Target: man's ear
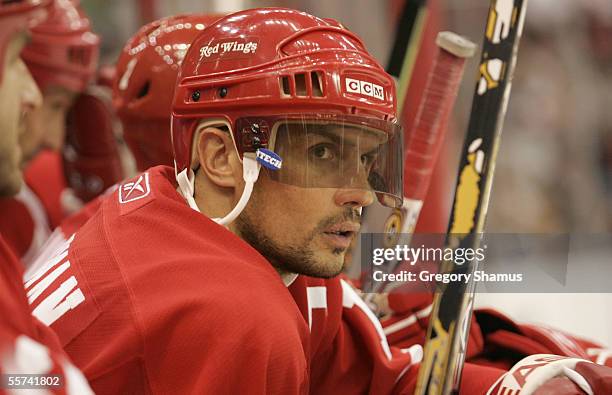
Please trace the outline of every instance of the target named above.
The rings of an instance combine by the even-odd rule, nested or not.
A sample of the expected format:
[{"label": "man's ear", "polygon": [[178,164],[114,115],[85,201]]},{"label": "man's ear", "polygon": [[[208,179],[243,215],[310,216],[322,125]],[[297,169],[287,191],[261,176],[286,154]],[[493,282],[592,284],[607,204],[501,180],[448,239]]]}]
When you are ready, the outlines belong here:
[{"label": "man's ear", "polygon": [[200,168],[213,183],[220,187],[236,187],[241,183],[242,177],[242,166],[240,162],[231,137],[228,132],[222,130],[215,127],[207,127],[201,131],[197,139],[197,145],[196,145]]}]

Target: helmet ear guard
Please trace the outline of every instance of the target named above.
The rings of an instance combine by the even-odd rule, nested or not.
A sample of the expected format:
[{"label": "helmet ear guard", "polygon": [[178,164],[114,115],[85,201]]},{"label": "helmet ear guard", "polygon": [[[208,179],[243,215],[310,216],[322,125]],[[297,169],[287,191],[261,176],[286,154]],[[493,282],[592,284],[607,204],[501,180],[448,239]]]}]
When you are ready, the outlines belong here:
[{"label": "helmet ear guard", "polygon": [[[212,220],[223,226],[226,226],[235,220],[245,208],[249,200],[253,190],[254,184],[257,181],[261,167],[257,161],[254,153],[245,153],[241,160],[243,167],[243,178],[245,185],[243,192],[236,206],[225,216],[221,218],[213,218]],[[201,212],[194,199],[195,189],[195,174],[194,169],[200,164],[195,160],[196,156],[195,151],[196,144],[192,144],[191,166],[187,167],[178,173],[175,165],[175,173],[180,194],[185,198],[191,208],[198,212]],[[194,142],[198,139],[202,131],[208,127],[227,127],[236,150],[236,143],[230,127],[226,120],[218,119],[203,121],[198,124],[194,133]]]}]

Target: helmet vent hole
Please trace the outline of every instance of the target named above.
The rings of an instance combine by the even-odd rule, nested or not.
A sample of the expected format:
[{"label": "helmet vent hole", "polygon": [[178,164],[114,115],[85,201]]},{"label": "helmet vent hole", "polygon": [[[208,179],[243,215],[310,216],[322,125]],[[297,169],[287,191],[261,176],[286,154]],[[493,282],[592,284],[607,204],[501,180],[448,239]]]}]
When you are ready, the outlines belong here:
[{"label": "helmet vent hole", "polygon": [[289,76],[283,76],[280,78],[281,92],[282,92],[281,96],[291,97],[290,83]]},{"label": "helmet vent hole", "polygon": [[137,95],[137,99],[140,99],[144,97],[149,93],[150,85],[150,81],[147,81],[141,88],[138,93]]},{"label": "helmet vent hole", "polygon": [[296,92],[296,96],[300,96],[304,97],[308,95],[308,90],[306,80],[306,75],[304,74],[296,74],[295,76]]},{"label": "helmet vent hole", "polygon": [[312,96],[315,97],[323,97],[324,95],[322,87],[322,83],[321,72],[311,72],[310,74],[311,78],[312,90]]}]

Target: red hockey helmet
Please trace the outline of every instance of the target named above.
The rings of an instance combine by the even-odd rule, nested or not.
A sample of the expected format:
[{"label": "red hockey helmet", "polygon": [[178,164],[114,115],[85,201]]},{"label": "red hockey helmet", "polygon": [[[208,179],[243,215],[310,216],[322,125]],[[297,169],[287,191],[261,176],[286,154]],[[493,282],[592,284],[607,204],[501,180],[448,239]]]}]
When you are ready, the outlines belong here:
[{"label": "red hockey helmet", "polygon": [[94,75],[97,67],[100,38],[92,32],[89,20],[84,14],[79,6],[79,0],[54,0],[49,16],[46,20],[31,29],[32,40],[23,50],[22,57],[42,91],[49,85],[57,85],[75,92],[81,92]]},{"label": "red hockey helmet", "polygon": [[180,63],[194,38],[208,25],[221,17],[221,15],[180,15],[159,20],[143,26],[125,45],[118,59],[113,87],[113,104],[122,122],[124,137],[135,158],[138,169],[143,170],[149,167],[161,164],[172,165],[173,161],[172,147],[170,137],[170,118],[173,92]]},{"label": "red hockey helmet", "polygon": [[6,48],[12,36],[21,30],[25,30],[44,19],[48,12],[46,12],[51,0],[16,0],[12,1],[0,0],[0,82],[2,79],[3,67]]},{"label": "red hockey helmet", "polygon": [[[382,203],[394,207],[402,204],[402,133],[396,119],[396,99],[393,79],[368,52],[360,39],[337,22],[319,18],[300,11],[278,8],[267,8],[241,11],[222,18],[204,30],[193,43],[186,56],[177,80],[173,105],[172,135],[179,188],[194,209],[195,204],[189,195],[193,192],[192,147],[196,132],[211,123],[229,128],[239,156],[243,161],[246,185],[244,194],[258,176],[252,174],[255,160],[266,168],[267,175],[277,181],[303,187],[361,188],[375,191]],[[245,203],[242,198],[237,207]]]}]

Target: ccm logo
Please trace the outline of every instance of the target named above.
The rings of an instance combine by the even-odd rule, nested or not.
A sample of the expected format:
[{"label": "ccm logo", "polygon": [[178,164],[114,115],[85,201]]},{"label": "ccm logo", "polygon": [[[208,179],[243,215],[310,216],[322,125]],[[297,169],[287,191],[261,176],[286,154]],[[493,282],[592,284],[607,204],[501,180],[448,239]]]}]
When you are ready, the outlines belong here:
[{"label": "ccm logo", "polygon": [[382,86],[372,83],[350,78],[346,78],[346,88],[347,92],[360,94],[383,100],[385,99],[384,94],[384,89]]}]

